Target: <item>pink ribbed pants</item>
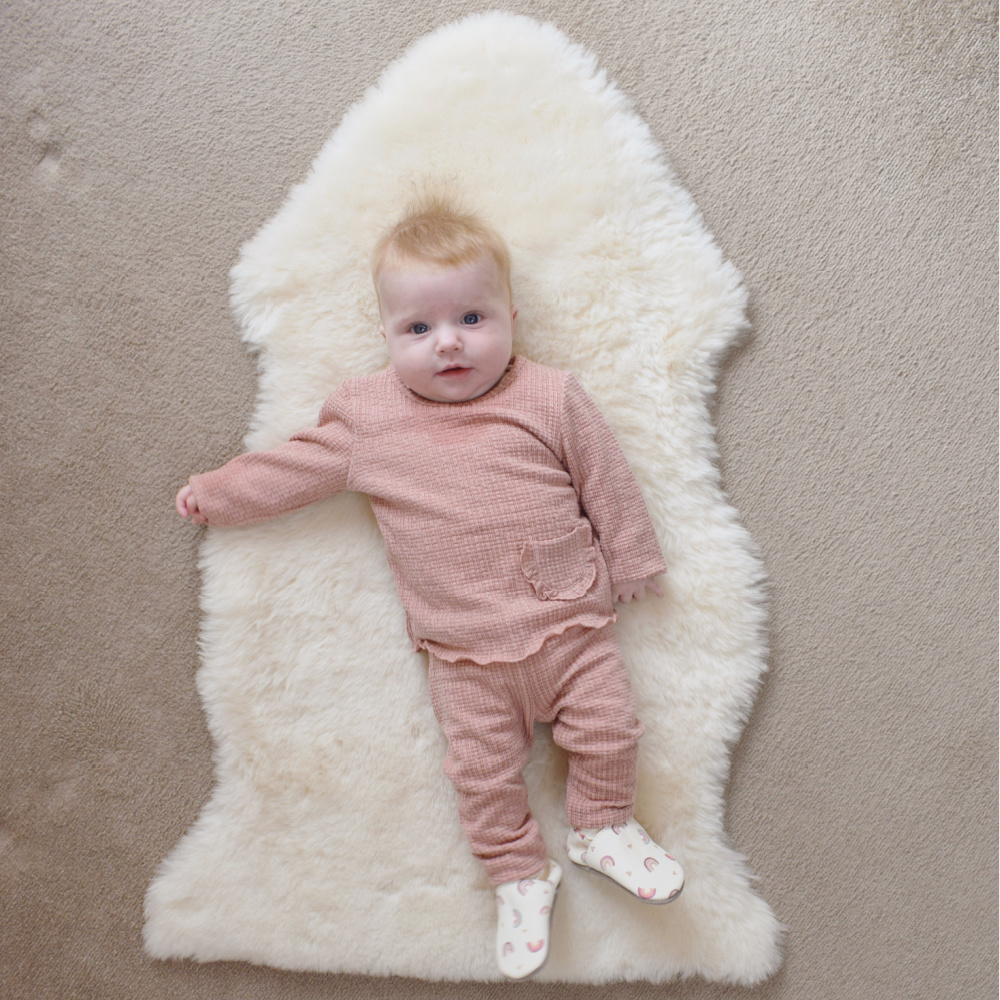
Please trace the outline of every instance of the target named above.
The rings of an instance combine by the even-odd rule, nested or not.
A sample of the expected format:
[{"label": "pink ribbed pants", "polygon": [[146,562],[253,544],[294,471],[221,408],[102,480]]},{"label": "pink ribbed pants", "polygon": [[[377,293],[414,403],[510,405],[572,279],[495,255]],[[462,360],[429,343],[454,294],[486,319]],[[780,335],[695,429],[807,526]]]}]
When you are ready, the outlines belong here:
[{"label": "pink ribbed pants", "polygon": [[537,652],[518,662],[479,664],[469,661],[448,662],[429,655],[429,681],[432,706],[449,742],[444,770],[458,792],[460,822],[471,847],[494,884],[527,877],[543,867],[549,855],[536,822],[531,816],[522,772],[532,746],[534,721],[551,722],[554,741],[569,752],[566,815],[571,826],[599,828],[628,819],[632,815],[636,786],[637,742],[644,729],[635,716],[633,695],[612,622],[597,629],[574,626],[559,635],[549,637]]}]

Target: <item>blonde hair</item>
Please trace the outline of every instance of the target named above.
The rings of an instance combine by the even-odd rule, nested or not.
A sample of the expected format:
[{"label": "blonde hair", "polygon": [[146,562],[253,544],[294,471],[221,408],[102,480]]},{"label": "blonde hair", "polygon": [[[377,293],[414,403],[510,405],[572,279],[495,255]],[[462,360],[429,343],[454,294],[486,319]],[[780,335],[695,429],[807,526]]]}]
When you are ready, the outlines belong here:
[{"label": "blonde hair", "polygon": [[440,267],[459,267],[485,257],[493,259],[511,300],[511,257],[505,241],[495,230],[473,214],[464,211],[445,195],[434,193],[424,195],[411,204],[403,218],[377,240],[371,258],[371,273],[377,289],[380,273],[387,267],[402,267],[422,264]]}]

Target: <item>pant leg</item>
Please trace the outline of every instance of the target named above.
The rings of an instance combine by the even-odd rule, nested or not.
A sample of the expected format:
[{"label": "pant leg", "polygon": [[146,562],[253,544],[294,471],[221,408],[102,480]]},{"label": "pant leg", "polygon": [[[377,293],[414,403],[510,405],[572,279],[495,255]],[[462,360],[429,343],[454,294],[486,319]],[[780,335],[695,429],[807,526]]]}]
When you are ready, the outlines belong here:
[{"label": "pant leg", "polygon": [[601,828],[627,819],[633,814],[637,780],[638,741],[645,728],[636,717],[634,697],[613,624],[598,628],[582,630],[582,634],[574,635],[564,654],[568,657],[553,703],[552,733],[554,741],[569,752],[566,818],[573,827]]},{"label": "pant leg", "polygon": [[460,822],[474,855],[480,860],[493,884],[529,877],[541,869],[547,861],[547,850],[537,824],[529,812],[526,786],[521,772],[527,762],[533,738],[533,718],[525,697],[527,693],[518,664],[449,663],[429,654],[429,681],[432,706],[449,743],[444,770],[458,793]]}]

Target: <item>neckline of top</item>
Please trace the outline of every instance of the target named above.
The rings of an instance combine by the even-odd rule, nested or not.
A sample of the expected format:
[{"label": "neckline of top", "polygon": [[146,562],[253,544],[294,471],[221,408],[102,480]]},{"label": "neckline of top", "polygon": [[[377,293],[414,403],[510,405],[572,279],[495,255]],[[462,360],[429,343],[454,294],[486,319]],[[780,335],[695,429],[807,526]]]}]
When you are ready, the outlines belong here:
[{"label": "neckline of top", "polygon": [[516,373],[522,367],[523,355],[513,355],[500,379],[486,392],[469,400],[452,402],[432,400],[422,396],[407,386],[391,364],[386,369],[395,385],[401,390],[404,395],[416,402],[433,406],[458,407],[473,405],[481,401],[492,397],[504,389],[513,379]]}]

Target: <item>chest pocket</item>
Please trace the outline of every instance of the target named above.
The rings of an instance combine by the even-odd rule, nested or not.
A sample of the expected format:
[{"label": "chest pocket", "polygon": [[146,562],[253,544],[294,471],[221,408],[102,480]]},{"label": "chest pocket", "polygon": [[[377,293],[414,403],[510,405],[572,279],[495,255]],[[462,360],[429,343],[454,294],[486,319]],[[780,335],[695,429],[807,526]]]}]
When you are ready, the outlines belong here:
[{"label": "chest pocket", "polygon": [[593,544],[592,529],[589,522],[584,522],[568,533],[553,539],[525,541],[522,548],[520,563],[522,571],[539,598],[545,600],[569,600],[581,597],[589,590],[597,574],[596,560],[597,554]]}]

